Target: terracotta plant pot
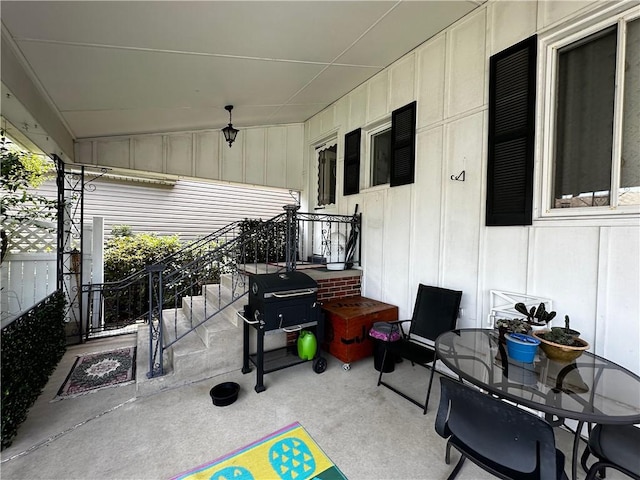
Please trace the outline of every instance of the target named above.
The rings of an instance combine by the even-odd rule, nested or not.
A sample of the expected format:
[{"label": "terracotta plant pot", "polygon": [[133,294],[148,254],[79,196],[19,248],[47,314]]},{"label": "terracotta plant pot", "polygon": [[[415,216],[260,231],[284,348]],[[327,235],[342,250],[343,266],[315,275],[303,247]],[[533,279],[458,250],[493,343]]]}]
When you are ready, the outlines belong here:
[{"label": "terracotta plant pot", "polygon": [[[572,329],[569,329],[568,334],[574,337],[580,337],[580,332]],[[552,327],[551,329],[552,331],[557,329],[562,331],[566,331],[565,328],[566,327]]]},{"label": "terracotta plant pot", "polygon": [[548,358],[555,361],[565,363],[569,363],[578,358],[583,352],[589,348],[589,343],[580,338],[574,338],[574,342],[581,345],[573,346],[563,345],[543,339],[544,331],[539,332],[532,332],[532,336],[540,340],[540,347]]}]

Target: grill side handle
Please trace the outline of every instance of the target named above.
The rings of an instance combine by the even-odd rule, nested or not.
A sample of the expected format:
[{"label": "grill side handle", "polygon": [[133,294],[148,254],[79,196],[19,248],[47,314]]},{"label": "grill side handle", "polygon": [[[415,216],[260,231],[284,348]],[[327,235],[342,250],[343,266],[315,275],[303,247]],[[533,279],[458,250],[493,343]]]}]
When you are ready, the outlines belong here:
[{"label": "grill side handle", "polygon": [[[271,292],[271,296],[275,297],[276,298],[289,298],[294,297],[303,296],[315,293],[315,289],[306,289],[304,290],[287,293],[285,293]],[[266,299],[267,295],[265,295]]]},{"label": "grill side handle", "polygon": [[284,327],[282,327],[282,330],[287,333],[291,333],[299,331],[302,329],[302,325],[298,325],[290,328]]},{"label": "grill side handle", "polygon": [[250,325],[253,325],[259,323],[259,320],[252,321],[248,319],[239,311],[237,311],[237,316],[241,318],[244,322]]}]

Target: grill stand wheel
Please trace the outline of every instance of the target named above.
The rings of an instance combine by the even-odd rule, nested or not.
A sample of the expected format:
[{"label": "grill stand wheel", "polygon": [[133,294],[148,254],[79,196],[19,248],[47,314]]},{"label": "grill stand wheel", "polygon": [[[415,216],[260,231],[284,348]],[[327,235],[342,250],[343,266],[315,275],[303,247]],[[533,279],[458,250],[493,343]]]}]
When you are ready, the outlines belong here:
[{"label": "grill stand wheel", "polygon": [[327,361],[324,357],[320,356],[313,360],[313,371],[318,374],[322,373],[326,370],[327,366]]}]

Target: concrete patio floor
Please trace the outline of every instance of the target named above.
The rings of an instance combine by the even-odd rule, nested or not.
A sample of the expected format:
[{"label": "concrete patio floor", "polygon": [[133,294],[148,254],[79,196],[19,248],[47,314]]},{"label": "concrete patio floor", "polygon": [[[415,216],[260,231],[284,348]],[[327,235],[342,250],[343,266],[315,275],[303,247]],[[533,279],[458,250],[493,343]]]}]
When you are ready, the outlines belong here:
[{"label": "concrete patio floor", "polygon": [[[135,384],[113,387],[78,397],[52,401],[78,355],[136,344],[135,334],[96,341],[70,347],[22,425],[11,447],[2,452],[0,471],[3,479],[166,479],[219,457],[294,422],[300,422],[348,479],[445,479],[453,467],[444,463],[445,441],[435,433],[433,425],[439,398],[439,382],[435,382],[428,413],[424,416],[420,409],[384,387],[376,387],[377,375],[371,358],[355,362],[347,372],[338,359],[328,356],[328,369],[322,374],[314,374],[310,362],[268,374],[265,378],[266,391],[258,394],[254,391],[255,373],[242,375],[240,358],[237,370],[220,376],[144,397],[137,397]],[[241,387],[238,401],[227,407],[214,407],[208,393],[212,386],[223,381],[236,381]],[[424,369],[402,363],[386,378],[399,384],[414,381],[418,393],[425,390],[428,378]],[[478,480],[494,478],[467,461],[457,478]],[[571,450],[572,434],[556,428],[557,445],[568,455]],[[607,471],[607,479],[623,478],[613,471]],[[568,460],[564,467],[568,473],[571,465]],[[584,479],[584,472],[579,467],[579,478]],[[452,462],[458,458],[454,452]]]}]

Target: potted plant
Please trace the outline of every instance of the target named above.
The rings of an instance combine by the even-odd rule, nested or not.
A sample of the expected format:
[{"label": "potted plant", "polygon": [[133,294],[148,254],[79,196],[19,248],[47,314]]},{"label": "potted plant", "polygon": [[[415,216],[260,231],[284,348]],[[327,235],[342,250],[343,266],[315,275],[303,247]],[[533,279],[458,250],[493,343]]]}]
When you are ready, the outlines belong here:
[{"label": "potted plant", "polygon": [[544,302],[541,302],[537,308],[534,305],[529,311],[524,303],[516,303],[514,307],[516,311],[524,315],[525,315],[527,323],[531,324],[531,329],[534,331],[547,329],[548,324],[556,315],[555,311],[547,312]]},{"label": "potted plant", "polygon": [[505,338],[505,334],[510,333],[529,334],[531,331],[531,325],[523,319],[508,319],[503,318],[495,320],[495,327],[499,333],[499,341],[504,344],[506,342]]},{"label": "potted plant", "polygon": [[570,320],[568,315],[565,315],[565,326],[563,327],[552,327],[550,331],[555,332],[559,335],[561,334],[573,337],[578,337],[580,336],[580,332],[576,330],[569,328]]},{"label": "potted plant", "polygon": [[583,352],[589,348],[589,343],[572,333],[576,331],[570,329],[570,320],[568,315],[565,315],[565,327],[557,327],[550,330],[533,332],[533,336],[541,341],[540,347],[549,359],[561,362],[568,363],[579,357]]}]

